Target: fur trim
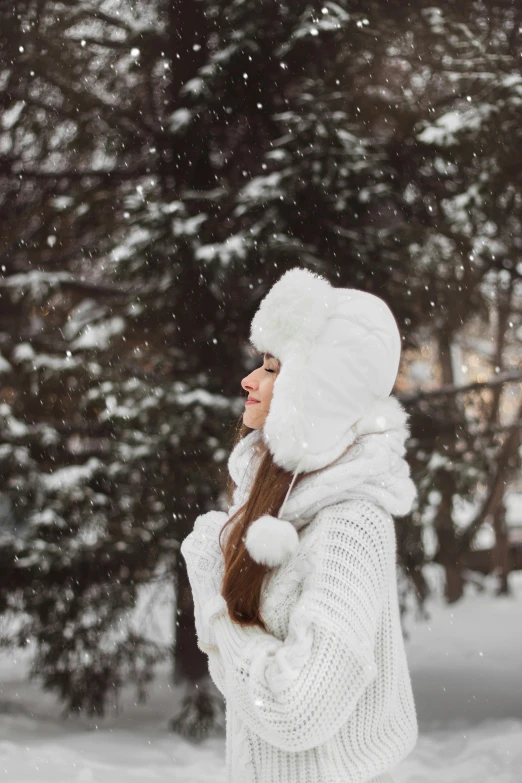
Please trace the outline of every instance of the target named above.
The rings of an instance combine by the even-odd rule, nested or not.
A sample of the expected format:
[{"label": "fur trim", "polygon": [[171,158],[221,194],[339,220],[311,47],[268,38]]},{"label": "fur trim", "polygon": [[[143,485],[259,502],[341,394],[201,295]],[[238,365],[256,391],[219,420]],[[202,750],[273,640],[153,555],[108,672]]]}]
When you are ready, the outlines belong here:
[{"label": "fur trim", "polygon": [[[288,470],[292,471],[297,468],[302,453],[306,446],[303,442],[303,436],[306,431],[306,423],[303,417],[303,383],[302,379],[306,377],[307,355],[297,352],[285,361],[284,368],[276,379],[269,412],[262,431],[262,436],[265,444],[273,454],[276,464]],[[310,469],[302,465],[302,469]]]},{"label": "fur trim", "polygon": [[[290,471],[308,472],[324,467],[333,462],[361,435],[379,432],[391,432],[400,445],[409,438],[410,433],[408,423],[409,415],[397,398],[391,395],[386,398],[374,400],[365,414],[356,421],[347,431],[342,439],[338,441],[328,450],[315,455],[296,456],[303,453],[299,447],[304,427],[295,405],[291,415],[284,402],[288,399],[299,400],[299,387],[292,387],[292,380],[298,374],[293,372],[281,377],[277,380],[281,385],[281,394],[272,398],[270,413],[261,434],[264,443],[272,451],[277,443],[277,462]],[[300,360],[296,356],[295,363]]]},{"label": "fur trim", "polygon": [[252,523],[248,528],[245,539],[245,545],[252,559],[258,563],[273,567],[281,565],[286,559],[297,551],[299,541],[296,529],[291,522],[268,515],[264,515]]},{"label": "fur trim", "polygon": [[257,350],[271,353],[282,362],[288,360],[290,352],[306,350],[319,334],[327,319],[333,312],[336,302],[336,291],[325,278],[303,268],[296,267],[288,270],[270,290],[262,301],[252,321],[250,338],[252,343]]},{"label": "fur trim", "polygon": [[353,426],[353,430],[356,435],[361,435],[376,432],[382,432],[390,430],[396,430],[406,437],[409,437],[409,429],[407,423],[409,415],[396,397],[391,395],[384,399],[377,399],[373,404],[370,410],[357,421]]}]

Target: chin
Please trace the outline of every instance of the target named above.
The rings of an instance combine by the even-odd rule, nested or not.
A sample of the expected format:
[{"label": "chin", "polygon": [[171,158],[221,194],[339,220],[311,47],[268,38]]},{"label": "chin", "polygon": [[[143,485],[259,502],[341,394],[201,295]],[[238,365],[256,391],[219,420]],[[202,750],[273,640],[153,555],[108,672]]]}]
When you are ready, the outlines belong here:
[{"label": "chin", "polygon": [[243,420],[244,424],[252,429],[259,429],[263,426],[260,424],[255,420],[251,420],[247,412],[244,412],[243,416]]}]

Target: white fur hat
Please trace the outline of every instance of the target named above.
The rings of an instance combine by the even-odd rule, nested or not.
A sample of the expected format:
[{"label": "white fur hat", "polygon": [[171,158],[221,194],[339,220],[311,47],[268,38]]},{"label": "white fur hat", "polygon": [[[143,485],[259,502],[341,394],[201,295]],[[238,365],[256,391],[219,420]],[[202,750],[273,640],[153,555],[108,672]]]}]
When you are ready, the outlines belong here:
[{"label": "white fur hat", "polygon": [[[277,465],[295,474],[279,513],[281,515],[298,472],[309,472],[326,466],[338,458],[355,439],[361,428],[368,432],[368,422],[375,431],[387,428],[382,413],[394,407],[385,404],[394,385],[400,361],[401,339],[396,321],[387,304],[375,295],[355,289],[334,287],[324,278],[306,269],[297,267],[283,274],[265,296],[252,320],[250,338],[252,344],[259,352],[269,352],[280,361],[281,367],[274,384],[270,408],[261,434]],[[265,515],[251,524],[244,542],[253,559],[271,566],[278,565],[297,545],[297,535],[293,535],[285,520],[276,520]],[[276,529],[286,541],[285,546],[275,546]]]},{"label": "white fur hat", "polygon": [[387,304],[375,295],[354,289],[332,287],[326,279],[303,268],[293,268],[285,273],[272,287],[261,303],[252,321],[250,339],[257,351],[272,353],[281,363],[281,369],[275,381],[270,408],[263,430],[263,438],[273,456],[275,463],[289,471],[311,471],[326,466],[339,457],[357,436],[354,426],[361,417],[369,413],[375,403],[388,397],[394,385],[400,361],[401,340],[396,321]]}]

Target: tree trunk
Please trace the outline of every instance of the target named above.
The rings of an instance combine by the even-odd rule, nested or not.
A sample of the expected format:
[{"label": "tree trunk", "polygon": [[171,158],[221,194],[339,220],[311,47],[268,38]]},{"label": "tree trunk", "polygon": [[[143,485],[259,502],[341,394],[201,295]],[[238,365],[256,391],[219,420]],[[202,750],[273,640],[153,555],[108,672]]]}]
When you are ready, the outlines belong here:
[{"label": "tree trunk", "polygon": [[451,473],[446,473],[440,490],[442,497],[435,517],[434,526],[438,541],[438,551],[433,559],[444,567],[446,579],[445,584],[445,596],[448,603],[454,602],[463,596],[464,582],[462,571],[462,564],[459,557],[458,543],[455,532],[452,514],[454,487],[454,481]]},{"label": "tree trunk", "polygon": [[[455,480],[452,471],[445,471],[440,479],[439,490],[441,494],[441,500],[434,521],[434,527],[438,541],[438,550],[434,559],[444,567],[446,579],[445,586],[445,596],[449,604],[455,602],[463,595],[464,583],[453,516],[453,497],[455,493]],[[438,356],[442,374],[442,381],[444,385],[454,385],[454,377],[451,353],[451,346],[452,332],[450,328],[441,328],[438,337]],[[455,434],[451,433],[448,439],[442,437],[440,451],[444,452],[444,440],[449,447],[455,442]],[[456,405],[456,399],[447,401],[447,406]],[[448,422],[453,419],[448,406]]]},{"label": "tree trunk", "polygon": [[507,527],[505,519],[506,511],[503,501],[497,508],[493,517],[493,524],[495,535],[495,543],[492,552],[492,571],[498,575],[498,584],[497,595],[509,595],[510,592],[508,580],[508,576],[512,566],[511,561]]},{"label": "tree trunk", "polygon": [[[512,274],[509,280],[508,288],[503,291],[501,282],[497,282],[497,330],[495,352],[493,359],[493,368],[499,367],[499,372],[504,369],[504,364],[503,359],[509,320],[512,315],[512,300],[514,285],[514,279]],[[488,417],[490,424],[498,423],[499,419],[499,410],[502,393],[504,388],[501,384],[492,388],[492,397],[489,410]]]},{"label": "tree trunk", "polygon": [[412,521],[411,514],[395,520],[395,525],[398,555],[404,572],[414,587],[417,600],[420,608],[430,592],[422,570],[425,563],[425,555],[422,540],[422,529]]},{"label": "tree trunk", "polygon": [[180,710],[169,722],[169,729],[185,737],[199,742],[207,737],[209,733],[223,726],[224,705],[222,697],[209,676],[207,657],[197,646],[194,619],[194,608],[190,586],[183,557],[179,556],[177,567],[178,576],[176,593],[177,603],[175,622],[175,639],[173,659],[173,681],[175,685],[185,684],[186,690]]},{"label": "tree trunk", "polygon": [[176,640],[174,656],[173,683],[177,685],[189,680],[195,683],[208,675],[207,659],[197,645],[194,621],[194,609],[190,587],[187,581],[179,580],[181,584],[178,592],[176,624]]}]

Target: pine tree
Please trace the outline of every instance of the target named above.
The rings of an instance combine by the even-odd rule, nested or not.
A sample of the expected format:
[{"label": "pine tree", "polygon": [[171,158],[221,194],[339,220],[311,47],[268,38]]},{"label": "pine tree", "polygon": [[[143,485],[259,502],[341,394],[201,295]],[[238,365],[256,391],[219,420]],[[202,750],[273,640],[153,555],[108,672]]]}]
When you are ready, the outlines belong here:
[{"label": "pine tree", "polygon": [[[151,643],[128,624],[139,588],[163,574],[177,586],[176,681],[199,682],[207,665],[195,644],[190,593],[179,548],[198,514],[219,504],[233,420],[241,415],[240,379],[254,366],[248,343],[249,323],[261,297],[286,268],[300,264],[327,276],[334,285],[363,287],[390,303],[410,350],[435,336],[440,350],[441,381],[452,382],[450,350],[463,327],[491,313],[491,289],[502,291],[508,271],[512,293],[497,344],[502,355],[502,334],[515,329],[519,274],[513,260],[518,232],[515,158],[518,147],[517,105],[519,85],[512,71],[518,37],[516,11],[499,7],[487,18],[479,3],[465,3],[442,14],[423,1],[413,12],[401,3],[303,2],[120,2],[110,10],[98,0],[25,2],[1,8],[3,121],[1,205],[3,217],[0,346],[2,444],[0,489],[7,518],[1,543],[0,610],[24,615],[25,622],[11,641],[37,640],[34,670],[70,709],[104,713],[112,692],[131,678],[142,688],[165,650]],[[441,557],[459,593],[463,568],[462,553],[455,552],[454,498],[475,498],[478,476],[486,483],[492,463],[512,471],[512,459],[456,395],[447,393],[444,404],[412,399],[413,445],[410,457],[421,492],[416,513],[398,522],[401,562],[420,599],[425,595],[423,525],[434,510]],[[172,722],[178,732],[202,734],[205,701]],[[500,398],[497,394],[489,421],[500,426]],[[465,114],[469,95],[483,96],[471,115]],[[458,129],[449,123],[460,111],[464,118]],[[495,74],[484,96],[481,92],[491,70]],[[493,140],[500,135],[510,142],[500,149]],[[434,508],[433,488],[444,498]]]}]

